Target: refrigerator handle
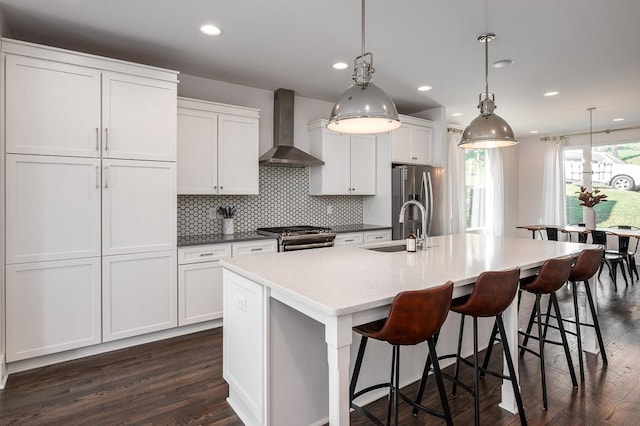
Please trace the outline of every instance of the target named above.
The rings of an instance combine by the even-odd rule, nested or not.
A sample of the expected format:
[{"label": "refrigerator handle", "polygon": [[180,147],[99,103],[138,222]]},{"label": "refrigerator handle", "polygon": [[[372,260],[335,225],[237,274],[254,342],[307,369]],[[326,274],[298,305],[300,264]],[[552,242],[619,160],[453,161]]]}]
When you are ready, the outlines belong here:
[{"label": "refrigerator handle", "polygon": [[427,229],[422,231],[426,238],[430,233],[432,227],[433,209],[433,189],[431,176],[431,172],[425,171],[427,172],[423,172],[422,179],[422,190],[425,195],[425,199],[426,203],[425,209],[427,213],[427,217],[426,221],[427,225]]}]

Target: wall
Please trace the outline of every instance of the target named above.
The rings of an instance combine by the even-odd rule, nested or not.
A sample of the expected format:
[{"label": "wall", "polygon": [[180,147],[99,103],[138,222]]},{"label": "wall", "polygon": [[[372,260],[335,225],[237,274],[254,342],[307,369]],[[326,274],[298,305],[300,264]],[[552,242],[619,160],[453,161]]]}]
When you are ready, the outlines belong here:
[{"label": "wall", "polygon": [[[178,95],[198,99],[260,109],[260,126],[259,130],[260,154],[264,153],[273,146],[273,92],[266,90],[232,84],[188,75],[179,75]],[[308,132],[307,128],[308,122],[321,118],[328,119],[333,103],[302,97],[294,96],[294,145],[306,152],[309,152]]]},{"label": "wall", "polygon": [[[235,232],[255,231],[259,227],[303,225],[324,226],[345,225],[361,223],[363,217],[362,196],[312,196],[308,195],[309,181],[309,168],[292,168],[261,166],[259,176],[259,194],[251,196],[240,195],[230,196],[178,195],[178,236],[221,234],[222,218],[209,219],[209,210],[224,206],[234,206],[237,210],[235,224]],[[331,206],[332,213],[328,215],[327,206]]]}]

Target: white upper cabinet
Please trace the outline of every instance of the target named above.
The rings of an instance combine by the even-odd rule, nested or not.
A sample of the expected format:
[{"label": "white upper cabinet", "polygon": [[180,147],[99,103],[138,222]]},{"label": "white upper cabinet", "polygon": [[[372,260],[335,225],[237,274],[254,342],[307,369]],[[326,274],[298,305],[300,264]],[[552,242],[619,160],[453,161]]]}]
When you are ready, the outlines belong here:
[{"label": "white upper cabinet", "polygon": [[376,190],[376,135],[354,135],[340,134],[326,129],[326,120],[317,120],[309,123],[309,135],[310,153],[326,163],[322,166],[314,166],[310,168],[310,195],[374,195]]},{"label": "white upper cabinet", "polygon": [[103,157],[110,158],[168,161],[176,161],[176,118],[177,86],[173,83],[149,78],[109,72],[104,72],[102,84],[103,140]]},{"label": "white upper cabinet", "polygon": [[96,158],[80,158],[7,154],[6,159],[6,264],[100,256],[100,217],[101,191],[100,160]]},{"label": "white upper cabinet", "polygon": [[100,100],[101,74],[100,70],[46,60],[14,55],[7,55],[5,69],[6,152],[10,153],[43,154],[69,156],[100,157],[100,135],[101,123]]},{"label": "white upper cabinet", "polygon": [[178,194],[258,194],[259,122],[259,110],[184,98],[178,98]]},{"label": "white upper cabinet", "polygon": [[3,39],[2,47],[6,60],[5,70],[6,150],[11,153],[85,157],[98,157],[166,161],[175,161],[177,77],[175,72],[35,44]]},{"label": "white upper cabinet", "polygon": [[176,175],[176,164],[171,162],[161,162],[118,160],[103,160],[102,165],[103,170],[102,233],[103,255],[147,252],[173,249],[176,245],[176,220],[177,200],[175,195]]},{"label": "white upper cabinet", "polygon": [[432,124],[430,121],[406,116],[401,116],[402,124],[400,128],[391,132],[392,162],[412,164],[430,164],[432,160],[431,156],[432,142]]}]

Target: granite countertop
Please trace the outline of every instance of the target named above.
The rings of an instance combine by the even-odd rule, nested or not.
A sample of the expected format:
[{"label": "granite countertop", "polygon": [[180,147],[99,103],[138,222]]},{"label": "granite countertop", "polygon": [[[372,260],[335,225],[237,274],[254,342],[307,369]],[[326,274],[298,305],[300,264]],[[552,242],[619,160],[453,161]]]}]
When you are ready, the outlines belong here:
[{"label": "granite countertop", "polygon": [[275,239],[274,237],[261,235],[256,232],[243,232],[241,233],[237,233],[230,235],[217,234],[199,235],[178,237],[177,242],[177,247],[182,247],[198,245],[205,245],[223,243],[228,243],[245,241],[267,239]]},{"label": "granite countertop", "polygon": [[391,229],[391,226],[378,225],[364,224],[351,224],[347,225],[341,225],[329,226],[334,232],[339,233],[356,232],[363,231],[378,230]]},{"label": "granite countertop", "polygon": [[[178,237],[177,242],[177,247],[184,247],[198,245],[204,245],[245,241],[265,239],[275,239],[275,237],[261,235],[254,231],[248,232],[237,233],[230,235],[217,234],[197,235]],[[357,232],[375,230],[390,229],[390,226],[363,224],[352,224],[348,225],[341,225],[329,226],[334,232],[338,233]]]}]

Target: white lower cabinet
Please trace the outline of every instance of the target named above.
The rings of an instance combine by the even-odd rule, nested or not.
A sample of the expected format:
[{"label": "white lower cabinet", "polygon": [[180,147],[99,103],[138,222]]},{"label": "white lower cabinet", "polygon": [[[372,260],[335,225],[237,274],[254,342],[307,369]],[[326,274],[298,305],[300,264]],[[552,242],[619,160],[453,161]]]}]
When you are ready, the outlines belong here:
[{"label": "white lower cabinet", "polygon": [[277,241],[270,239],[228,243],[230,244],[215,244],[203,246],[191,246],[178,249],[178,325],[180,326],[218,319],[223,317],[222,268],[219,261],[223,258],[257,254],[277,251]]},{"label": "white lower cabinet", "polygon": [[8,362],[16,361],[96,344],[101,342],[101,326],[100,257],[79,259],[6,265],[6,354]]},{"label": "white lower cabinet", "polygon": [[177,254],[175,249],[170,251],[125,255],[103,256],[103,282],[102,287],[103,309],[102,325],[103,329],[103,338],[105,342],[171,328],[177,326]]},{"label": "white lower cabinet", "polygon": [[381,230],[369,231],[364,231],[363,234],[364,243],[371,243],[378,242],[391,241],[392,235],[391,229],[385,229]]},{"label": "white lower cabinet", "polygon": [[357,232],[339,233],[336,236],[334,243],[335,246],[356,245],[367,243],[382,242],[391,240],[391,229],[384,229],[382,230],[377,230]]},{"label": "white lower cabinet", "polygon": [[338,233],[334,241],[334,246],[355,245],[362,244],[364,240],[363,239],[363,232],[350,232],[348,233]]},{"label": "white lower cabinet", "polygon": [[178,252],[178,325],[180,326],[218,319],[222,318],[223,312],[222,266],[220,264],[220,259],[231,256],[231,244],[217,244],[215,245],[180,248]]}]

